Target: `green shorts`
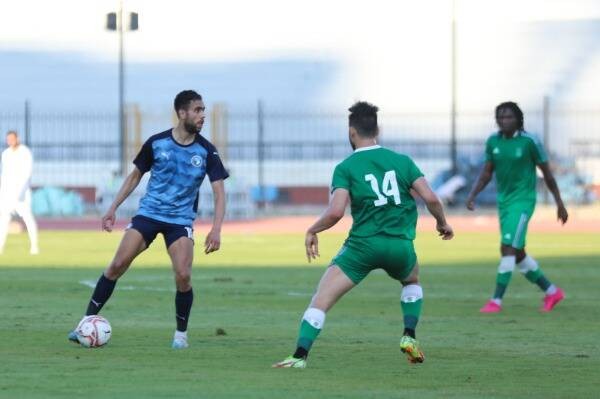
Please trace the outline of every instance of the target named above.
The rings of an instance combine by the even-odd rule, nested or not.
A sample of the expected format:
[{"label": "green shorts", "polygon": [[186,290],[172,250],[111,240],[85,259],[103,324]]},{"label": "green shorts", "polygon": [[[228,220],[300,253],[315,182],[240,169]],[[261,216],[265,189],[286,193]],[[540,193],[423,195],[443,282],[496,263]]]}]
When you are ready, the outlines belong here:
[{"label": "green shorts", "polygon": [[349,237],[345,242],[342,248],[332,261],[332,264],[339,266],[344,273],[356,284],[360,283],[367,275],[370,271],[380,268],[386,271],[389,276],[397,280],[401,281],[407,278],[412,271],[417,261],[417,257],[414,248],[413,241],[389,236],[379,235],[365,238],[359,237]]},{"label": "green shorts", "polygon": [[521,205],[513,204],[509,207],[503,208],[504,207],[499,208],[499,214],[501,234],[501,243],[512,247],[516,249],[522,249],[525,247],[528,224],[533,214],[536,205],[526,204]]}]

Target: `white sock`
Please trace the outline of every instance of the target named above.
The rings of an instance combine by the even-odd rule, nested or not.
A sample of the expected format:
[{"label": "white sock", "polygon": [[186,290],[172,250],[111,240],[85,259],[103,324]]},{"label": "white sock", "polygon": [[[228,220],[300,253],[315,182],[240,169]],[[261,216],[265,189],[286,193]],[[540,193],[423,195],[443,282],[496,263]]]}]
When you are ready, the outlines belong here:
[{"label": "white sock", "polygon": [[553,284],[551,284],[547,289],[545,292],[546,295],[552,295],[556,293],[557,291],[557,287]]},{"label": "white sock", "polygon": [[502,302],[502,299],[498,298],[492,298],[491,301],[495,303],[499,306],[501,306]]},{"label": "white sock", "polygon": [[182,332],[177,330],[176,330],[174,335],[174,339],[180,339],[187,340],[187,331]]},{"label": "white sock", "polygon": [[310,307],[305,312],[303,315],[303,320],[305,320],[312,326],[317,329],[322,329],[326,318],[326,313],[321,310],[316,308]]}]

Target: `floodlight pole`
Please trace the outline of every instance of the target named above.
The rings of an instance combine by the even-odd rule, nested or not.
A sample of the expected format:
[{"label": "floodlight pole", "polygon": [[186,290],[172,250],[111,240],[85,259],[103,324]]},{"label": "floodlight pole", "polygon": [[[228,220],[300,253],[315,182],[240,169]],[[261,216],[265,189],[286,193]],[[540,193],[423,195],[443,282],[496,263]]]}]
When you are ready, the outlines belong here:
[{"label": "floodlight pole", "polygon": [[119,151],[120,167],[120,172],[121,176],[125,176],[127,172],[126,153],[125,148],[127,143],[126,134],[126,125],[125,106],[124,102],[125,92],[124,59],[123,31],[124,27],[123,14],[123,1],[119,0],[119,6],[118,17],[117,21],[119,41],[119,119],[119,129],[120,147]]},{"label": "floodlight pole", "polygon": [[456,130],[457,108],[457,66],[456,43],[456,0],[452,0],[452,11],[451,34],[451,130],[450,151],[452,175],[456,175],[458,171],[457,158],[457,134]]},{"label": "floodlight pole", "polygon": [[258,201],[259,208],[264,208],[266,203],[265,199],[264,176],[264,160],[265,156],[264,141],[264,108],[262,100],[258,100],[257,117],[258,126],[257,149],[258,177],[259,203]]},{"label": "floodlight pole", "polygon": [[[127,142],[126,126],[125,101],[125,65],[124,38],[125,26],[123,8],[123,0],[119,0],[119,8],[117,12],[112,12],[107,15],[107,30],[112,31],[117,31],[119,44],[118,88],[119,142],[119,168],[120,174],[124,176],[127,172],[127,154],[126,150]],[[129,18],[129,31],[134,31],[138,29],[138,13],[130,13]]]}]

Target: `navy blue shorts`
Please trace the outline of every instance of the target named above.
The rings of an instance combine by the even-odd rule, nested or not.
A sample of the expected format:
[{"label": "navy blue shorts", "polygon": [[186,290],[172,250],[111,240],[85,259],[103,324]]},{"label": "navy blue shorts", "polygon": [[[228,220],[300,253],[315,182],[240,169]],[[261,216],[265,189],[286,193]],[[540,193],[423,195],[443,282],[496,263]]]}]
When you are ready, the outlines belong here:
[{"label": "navy blue shorts", "polygon": [[182,237],[187,237],[193,241],[193,230],[191,226],[186,226],[177,224],[173,224],[160,221],[140,215],[137,215],[132,218],[131,222],[127,227],[127,229],[134,229],[141,233],[145,241],[147,247],[149,247],[159,233],[162,233],[167,248],[175,241]]}]

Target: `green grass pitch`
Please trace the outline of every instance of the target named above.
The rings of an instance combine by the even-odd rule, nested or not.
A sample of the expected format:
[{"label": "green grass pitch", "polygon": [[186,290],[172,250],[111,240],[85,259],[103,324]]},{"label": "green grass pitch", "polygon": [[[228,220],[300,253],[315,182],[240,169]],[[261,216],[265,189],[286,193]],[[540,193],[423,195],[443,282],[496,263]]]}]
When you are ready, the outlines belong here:
[{"label": "green grass pitch", "polygon": [[[505,299],[505,311],[498,315],[479,315],[478,310],[493,290],[498,254],[497,233],[459,234],[454,241],[443,242],[433,234],[420,234],[416,242],[425,296],[423,313],[417,333],[427,357],[424,365],[409,366],[397,347],[402,327],[399,284],[382,273],[373,273],[330,312],[323,332],[314,346],[306,370],[270,369],[270,365],[293,352],[299,320],[325,266],[345,237],[338,234],[321,234],[321,260],[309,266],[305,261],[302,235],[225,235],[221,252],[205,257],[198,247],[193,276],[195,299],[190,326],[190,350],[175,352],[169,348],[174,327],[174,283],[162,240],[141,256],[119,283],[103,314],[113,325],[113,338],[105,348],[89,350],[67,342],[66,335],[82,316],[94,283],[111,257],[119,239],[120,233],[80,232],[42,232],[40,256],[28,256],[26,235],[11,236],[0,262],[0,398],[104,398],[113,397],[142,398],[494,398],[597,398],[600,373],[600,308],[599,304],[600,246],[597,234],[530,234],[528,248],[549,277],[566,290],[567,299],[550,314],[540,314],[541,293],[516,272]],[[227,335],[215,334],[221,328]]]}]

